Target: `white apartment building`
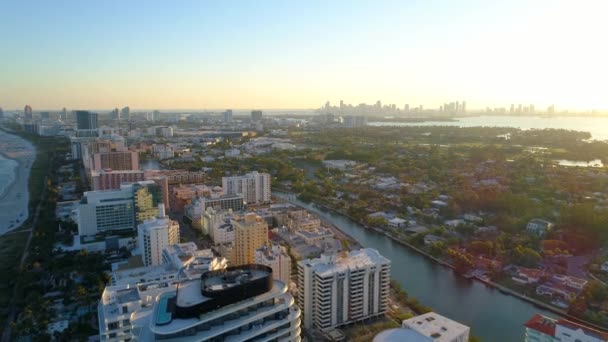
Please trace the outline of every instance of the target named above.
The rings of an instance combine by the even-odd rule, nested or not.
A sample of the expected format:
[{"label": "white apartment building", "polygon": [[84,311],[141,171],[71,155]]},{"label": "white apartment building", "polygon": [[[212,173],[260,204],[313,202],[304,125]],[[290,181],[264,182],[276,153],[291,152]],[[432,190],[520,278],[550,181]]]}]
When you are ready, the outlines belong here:
[{"label": "white apartment building", "polygon": [[224,270],[208,272],[197,278],[180,281],[178,291],[168,291],[158,296],[152,309],[145,312],[136,312],[132,315],[133,339],[140,341],[156,341],[165,340],[188,341],[300,341],[300,311],[295,304],[294,299],[287,291],[287,286],[281,282],[272,280],[272,271],[269,267],[261,265],[234,266]]},{"label": "white apartment building", "polygon": [[428,338],[433,341],[440,342],[468,342],[469,340],[470,328],[467,326],[433,312],[424,314],[402,321],[402,328],[411,329]]},{"label": "white apartment building", "polygon": [[[196,246],[193,242],[169,246],[163,250],[163,259],[165,263],[161,265],[119,270],[114,271],[112,277],[112,285],[105,288],[98,306],[100,341],[124,341],[135,340],[132,319],[144,317],[151,315],[159,296],[165,293],[175,293],[178,282],[188,279],[200,279],[201,275],[209,271],[221,270],[226,268],[226,259],[214,257],[210,250],[197,250]],[[143,339],[139,341],[148,341]]]},{"label": "white apartment building", "polygon": [[160,159],[160,160],[172,158],[176,155],[175,154],[174,150],[170,145],[164,144],[153,144],[152,147],[152,152],[154,157]]},{"label": "white apartment building", "polygon": [[269,244],[257,249],[254,254],[254,263],[268,266],[272,268],[273,272],[273,276],[275,280],[279,280],[289,286],[291,282],[291,259],[285,248],[279,245],[271,245]]},{"label": "white apartment building", "polygon": [[259,173],[255,171],[242,176],[226,177],[222,177],[222,185],[224,193],[228,195],[242,194],[245,202],[248,204],[257,204],[270,202],[271,198],[271,179],[269,173]]},{"label": "white apartment building", "polygon": [[122,186],[117,190],[93,191],[85,192],[83,197],[78,207],[78,212],[77,219],[79,235],[84,236],[94,235],[100,232],[119,230],[133,230],[135,227],[135,209],[133,199],[133,190],[129,187]]},{"label": "white apartment building", "polygon": [[388,307],[388,300],[390,281],[390,260],[384,257],[375,249],[365,248],[340,255],[323,255],[319,258],[298,261],[298,304],[303,312],[303,323],[305,328],[328,329],[384,314]]},{"label": "white apartment building", "polygon": [[158,210],[158,218],[145,221],[138,226],[138,247],[141,252],[142,258],[146,266],[159,265],[163,263],[163,249],[171,245],[179,243],[180,232],[178,222],[169,219],[165,214],[164,205],[160,203]]}]

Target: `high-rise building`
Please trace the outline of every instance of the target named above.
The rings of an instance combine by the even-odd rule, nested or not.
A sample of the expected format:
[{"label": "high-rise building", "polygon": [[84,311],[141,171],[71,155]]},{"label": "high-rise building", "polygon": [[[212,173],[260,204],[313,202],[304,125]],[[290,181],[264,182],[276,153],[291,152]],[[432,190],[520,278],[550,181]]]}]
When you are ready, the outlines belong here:
[{"label": "high-rise building", "polygon": [[78,212],[77,219],[79,236],[91,236],[101,232],[125,230],[129,230],[133,231],[135,227],[135,213],[133,201],[133,193],[131,189],[126,187],[121,186],[120,190],[98,191],[93,191],[85,192],[83,197],[78,207]]},{"label": "high-rise building", "polygon": [[67,110],[64,106],[62,109],[61,116],[61,120],[68,120]]},{"label": "high-rise building", "polygon": [[[179,281],[176,289],[172,288],[161,294],[153,297],[155,305],[135,311],[143,313],[130,315],[139,319],[132,319],[132,339],[139,341],[165,341],[169,340],[190,341],[271,341],[300,342],[300,311],[294,304],[293,297],[287,291],[287,286],[281,282],[272,280],[272,268],[261,265],[242,265],[221,270],[209,271],[196,278]],[[135,291],[129,298],[144,298]]]},{"label": "high-rise building", "polygon": [[119,189],[121,184],[127,182],[136,182],[144,180],[144,172],[140,170],[113,170],[108,169],[104,170],[92,170],[90,176],[90,185],[92,190],[104,190]]},{"label": "high-rise building", "polygon": [[382,315],[387,311],[390,280],[390,270],[391,262],[374,249],[366,248],[339,255],[323,255],[319,258],[298,261],[298,306],[303,310],[303,323],[305,328],[327,329]]},{"label": "high-rise building", "polygon": [[244,201],[248,204],[257,204],[270,202],[271,198],[271,186],[270,175],[267,173],[259,173],[255,171],[242,176],[224,177],[222,179],[222,186],[225,194],[229,195],[242,194]]},{"label": "high-rise building", "polygon": [[104,152],[96,153],[93,155],[91,168],[98,171],[106,169],[117,170],[139,170],[139,166],[138,151],[116,151],[114,152]]},{"label": "high-rise building", "polygon": [[[136,192],[144,187],[149,187],[153,190],[157,185],[153,180],[133,183],[123,183],[118,190],[91,191],[85,192],[83,197],[78,206],[77,213],[78,211],[77,219],[79,235],[84,236],[89,236],[101,233],[115,231],[135,231],[138,217],[150,217],[150,206],[159,202],[151,201],[147,202],[144,196],[145,192],[140,192],[136,194],[141,196],[142,200],[136,205],[135,200]],[[138,210],[142,211],[145,215],[138,215]]]},{"label": "high-rise building", "polygon": [[120,116],[125,119],[130,120],[130,109],[129,107],[125,107],[121,109],[121,111]]},{"label": "high-rise building", "polygon": [[227,109],[223,114],[223,119],[224,123],[231,123],[233,119],[233,111],[231,109]]},{"label": "high-rise building", "polygon": [[140,223],[155,217],[158,212],[159,205],[163,203],[163,211],[164,209],[162,187],[151,180],[134,183],[132,184],[134,202],[136,215],[136,223]]},{"label": "high-rise building", "polygon": [[74,112],[76,112],[77,129],[82,130],[94,130],[98,128],[98,117],[97,113],[92,113],[88,111],[78,110]]},{"label": "high-rise building", "polygon": [[291,259],[284,247],[277,245],[268,244],[270,245],[265,245],[255,251],[254,258],[254,263],[268,266],[272,268],[273,272],[273,276],[275,280],[279,280],[288,285],[289,286],[291,279]]},{"label": "high-rise building", "polygon": [[160,121],[161,115],[160,111],[156,110],[154,110],[152,114],[152,119],[155,121]]},{"label": "high-rise building", "polygon": [[[132,340],[139,336],[140,329],[130,329],[144,317],[145,324],[150,323],[145,318],[153,313],[158,297],[165,293],[177,294],[178,280],[182,281],[194,279],[200,279],[201,275],[209,271],[222,270],[226,268],[226,259],[214,257],[212,250],[198,250],[195,243],[186,243],[171,245],[162,250],[162,257],[163,263],[160,265],[121,269],[113,270],[111,284],[105,287],[97,309],[100,341],[120,342]],[[153,340],[153,338],[140,338],[139,341]]]},{"label": "high-rise building", "polygon": [[140,249],[143,261],[145,266],[158,265],[163,264],[163,249],[171,245],[179,243],[180,234],[178,222],[171,220],[165,216],[164,210],[164,206],[161,202],[158,207],[158,214],[157,218],[148,220],[138,225],[138,248]]},{"label": "high-rise building", "polygon": [[4,113],[2,107],[0,107],[0,118],[1,120],[4,116]]},{"label": "high-rise building", "polygon": [[344,126],[347,127],[353,128],[354,127],[359,127],[367,125],[367,117],[365,116],[360,116],[346,115],[348,116],[344,116]]},{"label": "high-rise building", "polygon": [[244,265],[254,263],[254,258],[255,250],[268,243],[268,225],[264,219],[254,213],[248,213],[242,217],[231,220],[231,224],[234,226],[235,234],[235,260],[231,260],[234,265]]},{"label": "high-rise building", "polygon": [[30,105],[26,105],[24,108],[24,116],[25,120],[32,120],[33,118],[33,111],[31,106]]},{"label": "high-rise building", "polygon": [[556,341],[571,342],[581,341],[590,342],[595,342],[608,341],[608,334],[575,322],[569,321],[565,319],[556,319],[550,318],[537,314],[530,319],[525,325],[525,342],[552,342]]},{"label": "high-rise building", "polygon": [[255,110],[251,111],[251,117],[252,121],[258,121],[262,120],[263,114],[261,110]]},{"label": "high-rise building", "polygon": [[110,118],[116,120],[120,120],[120,112],[118,108],[114,108],[110,113]]}]

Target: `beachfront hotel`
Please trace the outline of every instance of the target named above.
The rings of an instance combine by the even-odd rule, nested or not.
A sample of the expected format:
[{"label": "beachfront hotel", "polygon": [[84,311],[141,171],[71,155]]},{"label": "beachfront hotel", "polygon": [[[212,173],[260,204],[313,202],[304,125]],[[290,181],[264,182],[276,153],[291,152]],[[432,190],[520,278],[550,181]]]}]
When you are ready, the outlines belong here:
[{"label": "beachfront hotel", "polygon": [[179,279],[198,279],[204,272],[225,269],[227,265],[227,259],[213,256],[212,250],[198,250],[193,242],[179,244],[174,244],[163,249],[162,254],[163,264],[159,265],[131,268],[127,262],[113,264],[112,280],[110,285],[105,288],[98,306],[100,340],[105,341],[124,341],[133,339],[131,319],[131,314],[152,309],[159,295],[168,292],[175,291]]},{"label": "beachfront hotel", "polygon": [[78,207],[78,230],[80,236],[92,236],[99,233],[117,231],[135,231],[137,223],[156,216],[157,206],[162,200],[162,191],[155,181],[150,180],[132,183],[128,183],[122,184],[118,190],[91,191],[85,193]]},{"label": "beachfront hotel", "polygon": [[122,341],[126,340],[147,341],[173,340],[182,341],[300,341],[300,311],[295,305],[294,299],[287,291],[287,285],[279,281],[273,280],[272,269],[262,265],[245,265],[202,273],[200,276],[172,282],[160,282],[152,284],[139,284],[133,287],[123,286],[109,286],[104,292],[98,308],[100,335],[101,341]]},{"label": "beachfront hotel", "polygon": [[365,248],[341,254],[323,255],[319,258],[298,261],[298,306],[303,310],[303,322],[305,329],[314,328],[325,330],[373,317],[382,315],[388,310],[388,300],[390,281],[390,260],[384,257],[376,249]]}]

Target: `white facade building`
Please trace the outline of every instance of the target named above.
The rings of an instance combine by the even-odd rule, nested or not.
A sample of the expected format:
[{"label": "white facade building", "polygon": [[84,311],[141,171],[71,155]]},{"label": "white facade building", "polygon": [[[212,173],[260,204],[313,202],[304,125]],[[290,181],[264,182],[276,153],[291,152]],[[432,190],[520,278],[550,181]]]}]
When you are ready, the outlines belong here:
[{"label": "white facade building", "polygon": [[271,198],[271,179],[269,173],[259,173],[254,171],[243,176],[227,177],[222,177],[222,185],[224,193],[228,195],[242,194],[245,202],[248,204],[257,204],[270,202]]},{"label": "white facade building", "polygon": [[279,341],[300,342],[300,311],[295,305],[293,297],[287,292],[287,286],[281,282],[272,280],[271,268],[260,265],[246,265],[224,270],[205,273],[202,277],[180,281],[178,291],[168,291],[158,296],[152,309],[135,313],[131,316],[133,325],[133,338],[138,341],[156,341],[165,340],[188,341]]},{"label": "white facade building", "polygon": [[327,329],[339,326],[384,314],[387,310],[390,281],[390,272],[391,262],[376,250],[367,248],[339,255],[324,255],[316,259],[303,260],[298,263],[298,304],[303,312],[303,323],[305,328]]},{"label": "white facade building", "polygon": [[[226,268],[226,259],[214,257],[210,250],[197,250],[196,245],[193,242],[169,246],[163,250],[164,265],[151,266],[114,271],[112,277],[112,285],[105,288],[98,306],[98,317],[100,337],[100,341],[120,341],[133,340],[138,332],[133,329],[132,318],[138,319],[151,315],[159,296],[165,293],[175,293],[178,281],[199,279],[203,273],[216,270],[222,270]],[[139,341],[148,341],[143,338]]]},{"label": "white facade building", "polygon": [[142,254],[142,258],[146,266],[155,265],[159,265],[163,263],[162,252],[165,247],[179,243],[180,234],[178,222],[171,220],[165,216],[164,205],[160,204],[158,217],[155,219],[148,220],[138,225],[138,247]]},{"label": "white facade building", "polygon": [[433,312],[429,312],[403,321],[401,327],[414,330],[422,335],[427,337],[436,342],[468,342],[470,331],[469,327],[445,317]]},{"label": "white facade building", "polygon": [[100,232],[119,230],[133,230],[135,226],[135,211],[132,188],[123,186],[118,190],[94,191],[85,192],[82,200],[78,207],[78,212],[77,219],[79,235],[84,236],[94,235]]},{"label": "white facade building", "polygon": [[279,280],[289,286],[291,282],[291,259],[284,247],[277,245],[265,245],[254,252],[254,261],[256,264],[260,264],[272,267],[274,279]]},{"label": "white facade building", "polygon": [[161,160],[166,159],[173,158],[175,155],[174,149],[170,146],[166,144],[154,144],[152,147],[152,152],[155,158],[157,158]]}]

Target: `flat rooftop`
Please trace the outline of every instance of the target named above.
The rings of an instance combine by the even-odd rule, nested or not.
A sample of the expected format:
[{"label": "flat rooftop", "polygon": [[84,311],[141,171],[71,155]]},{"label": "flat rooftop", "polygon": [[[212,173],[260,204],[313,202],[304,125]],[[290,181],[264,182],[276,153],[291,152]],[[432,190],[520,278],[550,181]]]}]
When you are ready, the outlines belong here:
[{"label": "flat rooftop", "polygon": [[445,317],[433,312],[429,312],[403,321],[403,327],[412,329],[420,333],[425,336],[430,337],[437,342],[450,342],[454,340],[454,338],[465,334],[468,336],[470,329],[469,327]]},{"label": "flat rooftop", "polygon": [[319,258],[310,260],[303,260],[298,263],[304,266],[308,266],[313,268],[316,274],[323,276],[328,276],[337,273],[341,273],[348,270],[361,269],[376,265],[391,264],[390,260],[381,255],[377,250],[369,248],[364,248],[362,249],[343,254],[323,255]]}]

